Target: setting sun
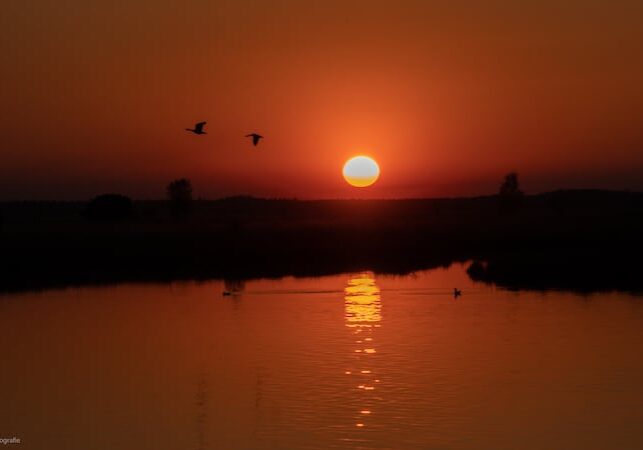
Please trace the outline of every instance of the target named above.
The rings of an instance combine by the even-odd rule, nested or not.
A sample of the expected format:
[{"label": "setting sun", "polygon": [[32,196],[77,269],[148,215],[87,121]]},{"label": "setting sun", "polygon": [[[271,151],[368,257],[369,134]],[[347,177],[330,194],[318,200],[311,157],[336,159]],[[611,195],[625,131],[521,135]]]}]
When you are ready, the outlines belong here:
[{"label": "setting sun", "polygon": [[375,183],[379,176],[380,172],[379,166],[375,160],[369,157],[363,156],[357,156],[348,160],[343,167],[343,175],[346,181],[351,185],[355,187],[366,187]]}]

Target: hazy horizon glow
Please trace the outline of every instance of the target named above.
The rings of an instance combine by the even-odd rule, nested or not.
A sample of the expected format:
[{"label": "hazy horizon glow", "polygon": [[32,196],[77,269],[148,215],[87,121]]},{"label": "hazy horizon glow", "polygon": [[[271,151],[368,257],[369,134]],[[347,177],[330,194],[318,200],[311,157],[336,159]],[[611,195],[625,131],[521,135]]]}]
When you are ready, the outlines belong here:
[{"label": "hazy horizon glow", "polygon": [[[86,199],[103,192],[117,192],[137,198],[163,198],[166,183],[182,176],[192,180],[197,197],[214,198],[243,194],[267,197],[328,198],[400,198],[489,194],[496,191],[504,173],[517,170],[526,193],[565,188],[643,189],[643,3],[632,0],[610,2],[494,1],[482,3],[469,1],[328,1],[317,3],[292,0],[267,1],[141,0],[130,2],[64,0],[7,1],[0,17],[0,94],[4,102],[0,114],[0,199]],[[353,189],[338,175],[345,161],[365,148],[377,150],[376,159],[387,175],[368,189]],[[205,120],[207,135],[195,136],[183,130]],[[255,149],[244,136],[253,131],[266,137]]]}]

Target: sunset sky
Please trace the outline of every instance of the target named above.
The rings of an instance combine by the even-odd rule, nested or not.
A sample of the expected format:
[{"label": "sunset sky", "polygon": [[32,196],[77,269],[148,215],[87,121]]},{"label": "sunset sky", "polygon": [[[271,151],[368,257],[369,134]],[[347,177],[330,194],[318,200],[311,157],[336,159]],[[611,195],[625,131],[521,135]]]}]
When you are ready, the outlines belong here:
[{"label": "sunset sky", "polygon": [[[492,194],[505,172],[518,171],[525,191],[532,193],[560,188],[643,189],[643,3],[639,0],[440,1],[170,0],[3,0],[0,18],[0,199],[86,199],[103,192],[118,192],[137,198],[163,198],[165,185],[174,178],[190,177],[197,197],[212,198],[242,194],[271,197],[326,198],[385,198]],[[360,153],[376,158],[382,174],[373,187],[350,187],[341,176],[344,161]],[[208,135],[196,136],[183,130],[204,119]],[[266,138],[255,148],[244,134],[258,132]]]}]

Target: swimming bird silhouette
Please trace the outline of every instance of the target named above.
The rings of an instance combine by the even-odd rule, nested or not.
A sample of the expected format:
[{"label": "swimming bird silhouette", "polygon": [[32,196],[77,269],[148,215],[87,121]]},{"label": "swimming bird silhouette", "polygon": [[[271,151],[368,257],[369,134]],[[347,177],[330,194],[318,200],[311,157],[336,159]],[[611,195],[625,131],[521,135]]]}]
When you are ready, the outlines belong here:
[{"label": "swimming bird silhouette", "polygon": [[186,128],[186,131],[194,132],[193,133],[198,135],[203,134],[207,134],[203,129],[207,122],[200,122],[195,124],[194,129]]},{"label": "swimming bird silhouette", "polygon": [[456,288],[454,288],[453,294],[454,298],[458,298],[462,294],[461,290],[460,290]]},{"label": "swimming bird silhouette", "polygon": [[263,137],[263,136],[260,135],[256,133],[250,133],[252,134],[248,134],[244,137],[252,137],[252,141],[254,146],[256,146]]}]

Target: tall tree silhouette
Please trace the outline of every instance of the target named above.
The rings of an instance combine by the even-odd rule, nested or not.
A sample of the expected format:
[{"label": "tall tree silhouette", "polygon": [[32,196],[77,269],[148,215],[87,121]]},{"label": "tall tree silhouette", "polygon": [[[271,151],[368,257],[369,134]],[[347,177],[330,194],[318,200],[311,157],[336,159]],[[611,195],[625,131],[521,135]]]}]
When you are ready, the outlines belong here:
[{"label": "tall tree silhouette", "polygon": [[192,204],[192,186],[190,180],[182,178],[170,182],[166,188],[168,197],[170,204],[170,210],[172,217],[178,220],[185,219],[190,212]]},{"label": "tall tree silhouette", "polygon": [[501,212],[513,212],[520,208],[522,204],[524,195],[519,186],[518,175],[516,172],[512,172],[507,174],[500,186],[499,193],[499,206]]}]

